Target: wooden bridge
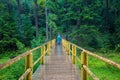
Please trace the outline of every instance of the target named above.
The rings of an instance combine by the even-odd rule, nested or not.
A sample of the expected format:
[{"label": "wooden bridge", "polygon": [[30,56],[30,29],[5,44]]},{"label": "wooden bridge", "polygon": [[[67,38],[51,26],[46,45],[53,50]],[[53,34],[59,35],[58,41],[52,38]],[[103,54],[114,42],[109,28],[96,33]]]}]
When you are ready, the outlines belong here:
[{"label": "wooden bridge", "polygon": [[[23,73],[19,79],[20,80],[25,80],[23,79],[30,80],[88,80],[88,75],[90,75],[93,79],[94,80],[99,80],[99,79],[88,67],[88,55],[98,59],[111,65],[112,66],[116,67],[116,68],[120,69],[120,64],[117,63],[105,58],[95,54],[80,47],[63,39],[62,41],[62,45],[56,45],[55,43],[55,39],[53,40],[48,42],[31,50],[24,53],[16,57],[5,63],[1,64],[0,65],[0,70],[1,70],[11,65],[21,59],[25,57],[26,57],[25,63],[26,61],[25,67],[26,71]],[[36,61],[33,61],[33,55],[32,53],[38,49],[41,49],[40,56]],[[40,63],[41,64],[33,74],[33,67],[38,63]],[[76,61],[78,61],[81,65],[81,69],[78,68],[78,66],[76,66]],[[81,57],[77,56],[77,53],[81,53]],[[77,50],[78,48],[80,52],[77,52]]]}]

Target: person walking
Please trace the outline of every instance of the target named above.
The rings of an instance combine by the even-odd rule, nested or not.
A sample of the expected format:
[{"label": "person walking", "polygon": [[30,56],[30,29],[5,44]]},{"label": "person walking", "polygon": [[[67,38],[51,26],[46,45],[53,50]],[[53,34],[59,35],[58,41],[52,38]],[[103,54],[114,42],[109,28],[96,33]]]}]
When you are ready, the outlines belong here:
[{"label": "person walking", "polygon": [[57,44],[60,45],[61,43],[62,38],[61,37],[59,34],[57,37]]}]

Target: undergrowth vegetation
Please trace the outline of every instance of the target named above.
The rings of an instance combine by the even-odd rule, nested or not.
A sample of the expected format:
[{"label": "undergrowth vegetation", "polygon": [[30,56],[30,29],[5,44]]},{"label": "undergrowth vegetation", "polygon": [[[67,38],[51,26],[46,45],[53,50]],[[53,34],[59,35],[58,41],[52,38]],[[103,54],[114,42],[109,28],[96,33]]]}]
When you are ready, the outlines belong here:
[{"label": "undergrowth vegetation", "polygon": [[[101,80],[120,80],[120,70],[102,61],[96,58],[89,56],[88,59],[88,66],[91,71]],[[115,53],[108,53],[110,54],[107,53],[103,54],[99,53],[97,54],[100,55],[114,61],[118,63],[120,63],[120,53],[119,55]],[[78,64],[79,68],[81,68],[81,64],[77,61],[77,66]],[[89,76],[89,80],[93,80],[91,76]]]},{"label": "undergrowth vegetation", "polygon": [[[18,80],[21,75],[25,72],[25,58],[22,58],[22,59],[16,62],[10,66],[0,71],[0,80]],[[7,54],[2,55],[4,54],[0,54],[1,59],[0,60],[0,64],[1,64],[8,61],[8,59],[9,61],[11,56],[13,59],[13,55],[14,57],[20,55],[17,53],[13,53],[9,54],[11,53],[5,53]],[[33,62],[37,60],[40,56],[40,51],[42,50],[39,49],[33,52]],[[33,70],[33,72],[36,70],[40,63],[39,61],[34,67]]]}]

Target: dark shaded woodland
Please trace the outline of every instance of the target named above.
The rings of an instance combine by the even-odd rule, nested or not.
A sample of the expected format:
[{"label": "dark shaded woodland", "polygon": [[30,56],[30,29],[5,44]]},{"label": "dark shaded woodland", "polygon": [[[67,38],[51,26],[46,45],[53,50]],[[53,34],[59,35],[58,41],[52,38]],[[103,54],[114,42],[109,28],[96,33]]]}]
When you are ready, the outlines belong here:
[{"label": "dark shaded woodland", "polygon": [[82,47],[94,50],[95,49],[106,52],[110,50],[115,51],[120,51],[120,22],[120,9],[119,4],[120,6],[120,0],[69,0],[47,0],[45,3],[45,0],[0,0],[0,49],[1,53],[0,54],[4,53],[8,51],[16,51],[21,49],[25,47],[35,47],[46,41],[48,41],[54,38],[56,38],[57,34],[61,34],[65,38],[75,43],[76,43]]}]

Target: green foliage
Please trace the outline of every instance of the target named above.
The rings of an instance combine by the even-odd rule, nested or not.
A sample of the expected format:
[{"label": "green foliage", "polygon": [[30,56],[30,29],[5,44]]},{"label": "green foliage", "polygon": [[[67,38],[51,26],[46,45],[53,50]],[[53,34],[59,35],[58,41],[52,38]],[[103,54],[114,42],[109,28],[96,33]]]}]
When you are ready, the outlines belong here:
[{"label": "green foliage", "polygon": [[0,49],[1,53],[5,52],[6,51],[10,51],[17,50],[16,41],[17,41],[16,37],[19,35],[17,35],[16,26],[15,28],[16,22],[15,24],[14,20],[10,14],[6,12],[5,12],[3,15],[1,11],[2,16],[0,16]]},{"label": "green foliage", "polygon": [[40,33],[38,37],[39,38],[33,38],[35,39],[31,40],[31,47],[34,48],[38,46],[39,46],[45,42],[45,37],[43,37]]},{"label": "green foliage", "polygon": [[[119,77],[120,74],[119,69],[116,68],[110,65],[109,65],[106,63],[96,58],[89,56],[88,57],[88,61],[89,65],[88,63],[89,67],[90,71],[91,71],[101,80],[119,80],[120,76]],[[105,57],[118,63],[120,63],[120,59],[118,58],[120,58],[120,54],[114,53],[97,53],[97,55],[100,55]],[[80,70],[82,65],[79,63],[79,62],[78,60],[76,63],[79,68]],[[89,80],[93,80],[93,79],[89,74]],[[81,55],[82,54],[77,55],[80,57]],[[114,76],[109,76],[112,75]]]},{"label": "green foliage", "polygon": [[116,52],[120,52],[120,44],[118,44],[117,46],[116,44],[115,51]]},{"label": "green foliage", "polygon": [[21,36],[23,37],[19,37],[22,39],[20,39],[22,43],[23,42],[25,45],[30,46],[30,41],[33,39],[35,31],[35,26],[33,26],[31,20],[30,19],[31,15],[29,14],[23,14],[21,15],[22,21],[22,29],[21,34],[22,32]]},{"label": "green foliage", "polygon": [[[75,30],[77,31],[73,30],[75,31],[72,33],[71,32],[69,36],[71,41],[72,40],[75,42],[77,42],[78,39],[80,41],[79,44],[81,44],[79,45],[86,47],[84,46],[89,47],[90,45],[90,47],[98,49],[98,48],[102,47],[102,42],[101,35],[98,31],[98,28],[97,27],[93,25],[94,26],[86,25],[81,25],[79,30]],[[79,43],[76,43],[76,45],[77,44]],[[73,36],[75,37],[72,37]],[[77,37],[77,40],[76,39]]]},{"label": "green foliage", "polygon": [[[89,57],[89,67],[92,72],[97,76],[100,78],[98,79],[105,80],[114,80],[112,79],[116,80],[119,80],[120,76],[119,77],[120,73],[119,70],[116,68],[101,61],[92,57]],[[114,54],[116,53],[112,54],[114,53],[104,54],[100,54],[102,53],[98,54],[108,58],[109,59],[110,59],[119,63],[120,63],[119,56],[118,55],[120,54]],[[109,75],[113,75],[114,76],[109,76]],[[90,80],[92,80],[91,78]]]},{"label": "green foliage", "polygon": [[[15,80],[19,78],[22,74],[23,72],[24,74],[24,67],[25,69],[24,63],[24,59],[21,60],[16,63],[5,69],[0,71],[0,80]],[[20,74],[15,74],[18,73]]]},{"label": "green foliage", "polygon": [[16,43],[18,50],[20,50],[24,49],[25,45],[22,43],[18,41]]},{"label": "green foliage", "polygon": [[48,26],[51,28],[52,28],[53,33],[56,34],[57,32],[57,24],[56,26],[57,15],[49,13],[48,18],[48,22],[49,22]]}]

